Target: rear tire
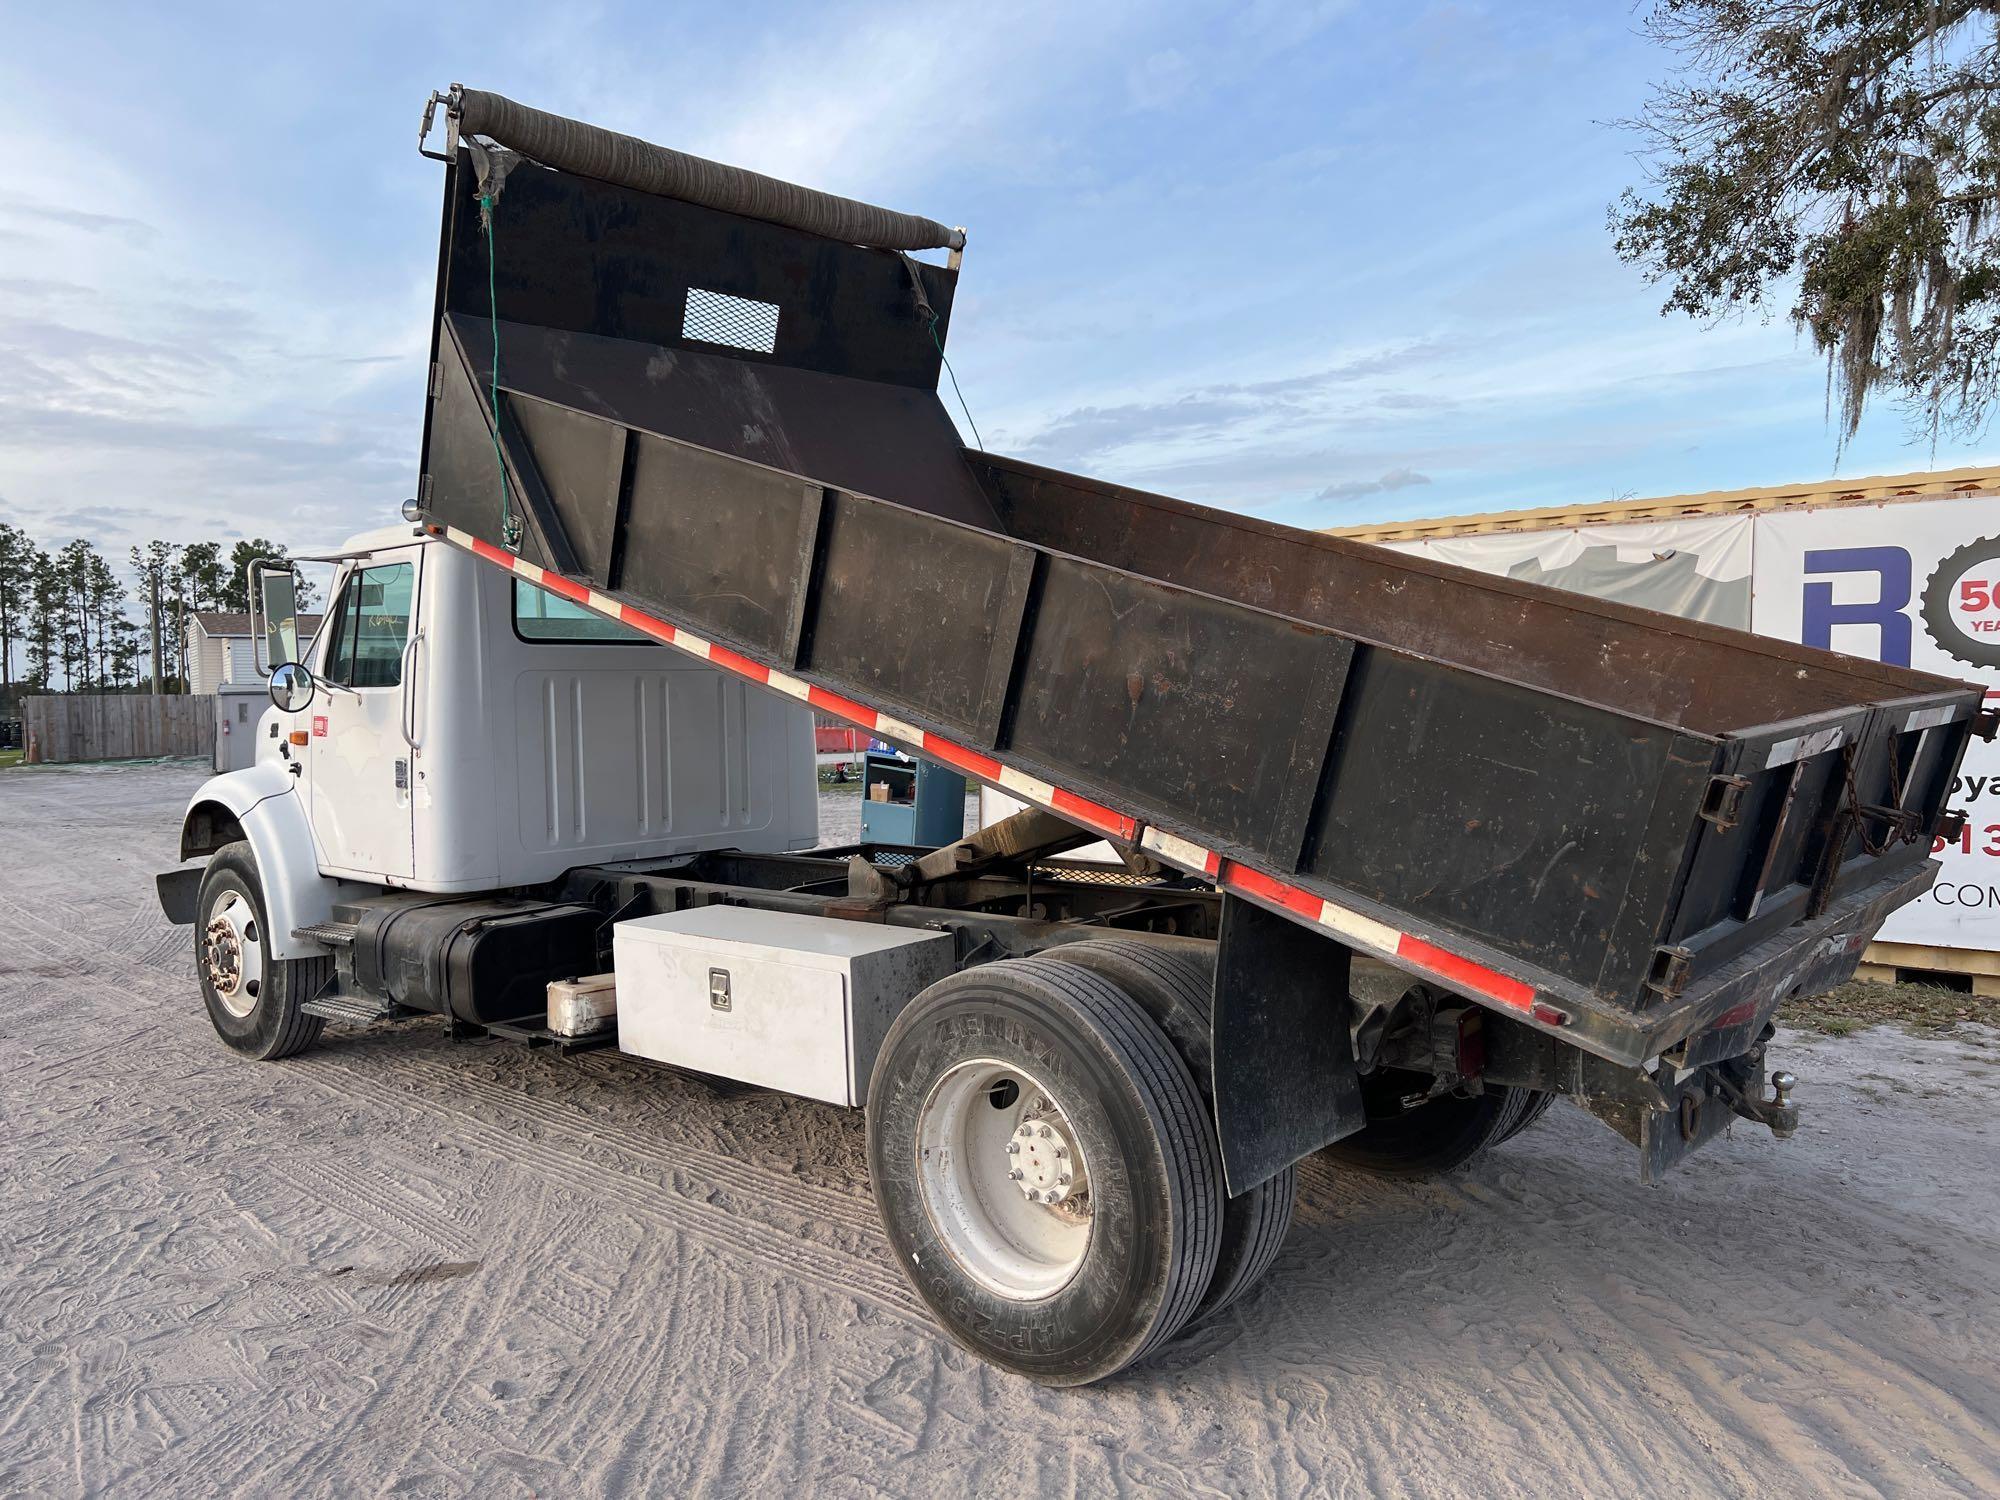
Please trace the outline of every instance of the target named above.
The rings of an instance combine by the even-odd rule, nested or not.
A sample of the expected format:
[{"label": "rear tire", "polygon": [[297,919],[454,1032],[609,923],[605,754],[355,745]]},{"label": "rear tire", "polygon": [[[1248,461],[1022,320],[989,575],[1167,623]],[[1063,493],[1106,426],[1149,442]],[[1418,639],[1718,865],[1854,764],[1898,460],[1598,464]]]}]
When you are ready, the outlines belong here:
[{"label": "rear tire", "polygon": [[237,840],[213,854],[202,879],[196,908],[195,941],[196,966],[208,1015],[218,1035],[230,1048],[261,1061],[288,1057],[313,1044],[321,1035],[323,1020],[300,1013],[299,1006],[318,991],[333,974],[334,960],[329,957],[277,961],[270,956],[268,922],[260,878],[250,843]]},{"label": "rear tire", "polygon": [[1431,1083],[1427,1075],[1386,1069],[1362,1080],[1370,1121],[1364,1128],[1321,1149],[1324,1157],[1341,1165],[1385,1177],[1418,1178],[1453,1171],[1532,1123],[1546,1107],[1550,1096],[1535,1090],[1488,1084],[1478,1095],[1445,1094],[1407,1109],[1401,1105],[1402,1096],[1423,1091]]},{"label": "rear tire", "polygon": [[[1125,938],[1065,944],[1043,956],[1088,968],[1113,980],[1140,1002],[1181,1053],[1213,1119],[1213,1081],[1211,1025],[1214,956],[1174,950]],[[1297,1167],[1292,1163],[1267,1181],[1225,1201],[1217,1268],[1193,1320],[1201,1321],[1231,1305],[1258,1284],[1281,1249],[1290,1229],[1296,1201]]]},{"label": "rear tire", "polygon": [[1535,1124],[1546,1114],[1558,1096],[1554,1091],[1518,1089],[1514,1091],[1530,1095],[1529,1102],[1516,1121],[1502,1134],[1496,1137],[1491,1144],[1498,1145],[1510,1140]]},{"label": "rear tire", "polygon": [[[877,1204],[898,1261],[949,1337],[986,1361],[1048,1385],[1078,1385],[1107,1377],[1155,1350],[1188,1322],[1214,1274],[1221,1218],[1220,1167],[1201,1096],[1178,1053],[1136,1000],[1100,974],[1034,957],[994,963],[946,977],[910,1002],[890,1029],[872,1073],[867,1110],[867,1150]],[[1038,1186],[1061,1200],[1043,1204]]]}]

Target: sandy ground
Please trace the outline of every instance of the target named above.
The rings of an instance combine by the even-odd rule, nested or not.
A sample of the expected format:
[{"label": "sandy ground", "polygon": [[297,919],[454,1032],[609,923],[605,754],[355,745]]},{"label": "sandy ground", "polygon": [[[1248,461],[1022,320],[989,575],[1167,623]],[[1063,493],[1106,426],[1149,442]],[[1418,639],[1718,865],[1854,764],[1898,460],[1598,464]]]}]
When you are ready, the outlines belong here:
[{"label": "sandy ground", "polygon": [[1791,1038],[1808,1123],[1788,1146],[1744,1126],[1663,1187],[1640,1188],[1622,1142],[1567,1106],[1456,1181],[1395,1185],[1308,1164],[1296,1230],[1261,1294],[1116,1382],[1074,1393],[1047,1392],[989,1370],[943,1341],[887,1259],[864,1179],[861,1120],[843,1111],[755,1093],[729,1094],[611,1055],[570,1063],[493,1042],[449,1045],[432,1022],[347,1034],[284,1064],[249,1064],[218,1045],[198,1004],[187,933],[162,924],[150,896],[192,767],[0,772],[0,1494],[885,1495],[1991,1495],[2000,1489],[2000,1195],[1993,1120],[2000,1080],[1994,1033]]}]

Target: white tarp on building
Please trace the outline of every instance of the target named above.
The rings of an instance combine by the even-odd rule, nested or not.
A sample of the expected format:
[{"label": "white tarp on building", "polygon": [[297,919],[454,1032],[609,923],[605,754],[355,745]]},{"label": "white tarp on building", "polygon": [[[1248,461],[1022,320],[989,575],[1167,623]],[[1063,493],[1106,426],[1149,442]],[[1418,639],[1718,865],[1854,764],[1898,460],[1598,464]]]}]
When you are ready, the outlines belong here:
[{"label": "white tarp on building", "polygon": [[1448,563],[1737,628],[1751,629],[1752,559],[1752,518],[1748,516],[1699,516],[1679,520],[1483,534],[1388,544],[1399,550],[1418,553]]}]

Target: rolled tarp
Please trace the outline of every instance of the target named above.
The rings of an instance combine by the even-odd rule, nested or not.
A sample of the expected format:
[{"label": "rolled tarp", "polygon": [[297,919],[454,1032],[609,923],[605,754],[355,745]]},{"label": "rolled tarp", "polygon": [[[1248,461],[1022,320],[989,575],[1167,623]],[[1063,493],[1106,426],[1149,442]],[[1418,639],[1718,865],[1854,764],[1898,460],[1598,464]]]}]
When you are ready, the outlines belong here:
[{"label": "rolled tarp", "polygon": [[526,106],[497,94],[455,86],[450,96],[460,136],[480,135],[544,166],[797,229],[846,243],[900,251],[963,247],[964,233],[927,218],[885,209],[722,164]]}]

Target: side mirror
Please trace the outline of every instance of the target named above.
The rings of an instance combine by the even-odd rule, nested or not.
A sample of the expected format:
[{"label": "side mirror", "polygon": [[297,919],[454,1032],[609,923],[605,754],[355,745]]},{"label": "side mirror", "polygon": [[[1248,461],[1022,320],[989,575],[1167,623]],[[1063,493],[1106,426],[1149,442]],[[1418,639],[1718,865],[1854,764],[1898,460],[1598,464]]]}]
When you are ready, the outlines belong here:
[{"label": "side mirror", "polygon": [[260,567],[254,564],[269,664],[274,669],[289,663],[296,663],[300,658],[297,617],[297,578],[287,565],[266,564]]},{"label": "side mirror", "polygon": [[272,702],[282,711],[289,713],[301,711],[310,703],[315,694],[317,685],[310,671],[300,663],[293,661],[280,664],[270,674],[269,691]]}]

